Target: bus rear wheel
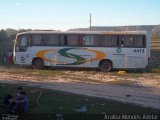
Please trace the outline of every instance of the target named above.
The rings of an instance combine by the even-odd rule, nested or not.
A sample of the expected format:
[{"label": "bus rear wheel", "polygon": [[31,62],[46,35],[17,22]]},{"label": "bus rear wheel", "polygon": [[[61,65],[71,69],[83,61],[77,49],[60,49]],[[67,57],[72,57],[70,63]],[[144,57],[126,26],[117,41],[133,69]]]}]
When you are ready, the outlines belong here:
[{"label": "bus rear wheel", "polygon": [[42,59],[36,58],[38,59],[34,59],[32,65],[34,69],[43,69],[44,68],[44,64]]},{"label": "bus rear wheel", "polygon": [[112,63],[111,62],[107,60],[103,60],[102,62],[101,60],[100,66],[100,70],[103,72],[108,72],[112,70]]}]

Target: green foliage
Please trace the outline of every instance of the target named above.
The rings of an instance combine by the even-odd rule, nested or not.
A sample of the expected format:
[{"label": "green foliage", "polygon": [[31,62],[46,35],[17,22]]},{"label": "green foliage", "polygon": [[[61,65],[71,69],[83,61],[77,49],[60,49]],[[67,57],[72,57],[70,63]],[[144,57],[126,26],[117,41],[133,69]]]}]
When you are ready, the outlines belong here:
[{"label": "green foliage", "polygon": [[[17,31],[16,33],[16,30],[9,29],[5,30],[1,29],[3,30],[0,30],[0,51],[7,51],[11,49],[13,49],[13,43],[14,45],[13,40],[15,39]],[[14,33],[10,32],[13,31],[14,31]]]},{"label": "green foliage", "polygon": [[0,42],[6,41],[8,38],[7,39],[7,34],[5,30],[1,29],[3,30],[0,30]]}]

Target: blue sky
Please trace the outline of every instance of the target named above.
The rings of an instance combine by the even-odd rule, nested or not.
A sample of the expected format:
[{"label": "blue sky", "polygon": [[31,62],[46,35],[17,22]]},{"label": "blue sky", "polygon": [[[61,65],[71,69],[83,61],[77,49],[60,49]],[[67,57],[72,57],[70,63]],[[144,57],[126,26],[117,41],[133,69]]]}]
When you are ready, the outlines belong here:
[{"label": "blue sky", "polygon": [[29,29],[27,28],[35,29],[48,29],[65,30],[73,28],[78,28],[89,27],[89,13],[93,14],[92,15],[92,26],[112,26],[135,25],[155,25],[160,24],[160,0],[0,0],[0,29],[12,28],[17,29]]}]

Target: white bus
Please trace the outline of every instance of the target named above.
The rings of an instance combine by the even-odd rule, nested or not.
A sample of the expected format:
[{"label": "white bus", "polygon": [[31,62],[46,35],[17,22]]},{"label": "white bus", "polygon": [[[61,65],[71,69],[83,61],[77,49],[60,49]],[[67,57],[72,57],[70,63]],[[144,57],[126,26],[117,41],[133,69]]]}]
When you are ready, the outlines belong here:
[{"label": "white bus", "polygon": [[66,32],[52,31],[27,31],[29,32],[18,33],[16,37],[14,49],[14,59],[16,64],[28,66],[32,65],[35,69],[40,69],[46,66],[80,67],[84,67],[99,68],[103,71],[109,71],[115,68],[121,68],[125,69],[132,68],[145,68],[148,64],[148,59],[150,56],[150,33],[143,31],[112,31],[108,32],[96,31],[71,31]]}]

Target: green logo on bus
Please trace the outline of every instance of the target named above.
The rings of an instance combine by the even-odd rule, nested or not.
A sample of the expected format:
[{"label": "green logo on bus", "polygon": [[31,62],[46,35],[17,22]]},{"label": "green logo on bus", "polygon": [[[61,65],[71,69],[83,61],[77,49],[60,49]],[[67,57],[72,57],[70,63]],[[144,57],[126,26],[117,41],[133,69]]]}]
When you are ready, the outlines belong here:
[{"label": "green logo on bus", "polygon": [[122,51],[122,49],[121,48],[117,48],[116,52],[119,53],[123,52]]}]

